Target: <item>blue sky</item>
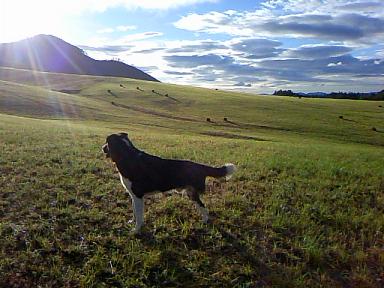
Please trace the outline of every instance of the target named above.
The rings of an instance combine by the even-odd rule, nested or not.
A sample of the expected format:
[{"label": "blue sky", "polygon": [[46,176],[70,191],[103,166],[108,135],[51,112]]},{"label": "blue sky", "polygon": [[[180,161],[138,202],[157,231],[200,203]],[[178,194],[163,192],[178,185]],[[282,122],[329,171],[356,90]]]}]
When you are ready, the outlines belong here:
[{"label": "blue sky", "polygon": [[75,0],[59,1],[37,0],[33,1],[15,0],[0,0],[0,42],[9,42],[39,34],[52,34],[84,49],[88,55],[97,59],[117,59],[142,69],[163,82],[262,93],[269,93],[280,88],[308,92],[321,91],[376,91],[384,89],[384,1],[380,0],[285,0],[236,1],[222,0],[140,0]]}]

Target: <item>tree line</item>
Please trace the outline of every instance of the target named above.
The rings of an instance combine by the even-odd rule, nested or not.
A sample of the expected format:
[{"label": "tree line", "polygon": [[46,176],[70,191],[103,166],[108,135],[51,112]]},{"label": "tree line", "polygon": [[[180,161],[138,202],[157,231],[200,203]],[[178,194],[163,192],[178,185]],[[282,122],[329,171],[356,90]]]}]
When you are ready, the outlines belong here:
[{"label": "tree line", "polygon": [[377,92],[360,93],[358,92],[342,92],[320,93],[308,93],[310,94],[302,93],[296,93],[291,90],[277,90],[275,91],[274,91],[273,95],[280,96],[302,97],[317,98],[326,98],[343,99],[366,100],[384,100],[384,90]]}]

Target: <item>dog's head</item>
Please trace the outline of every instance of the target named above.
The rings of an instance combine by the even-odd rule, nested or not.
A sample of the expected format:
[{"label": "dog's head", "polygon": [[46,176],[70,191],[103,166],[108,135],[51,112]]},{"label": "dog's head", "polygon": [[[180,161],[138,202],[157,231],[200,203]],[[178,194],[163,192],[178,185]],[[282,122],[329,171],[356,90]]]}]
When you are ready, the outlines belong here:
[{"label": "dog's head", "polygon": [[111,158],[113,162],[117,162],[123,159],[126,154],[128,149],[133,148],[133,144],[132,143],[128,138],[128,134],[126,133],[119,133],[117,134],[113,134],[109,135],[106,139],[106,143],[102,146],[102,150],[105,154],[107,158]]}]

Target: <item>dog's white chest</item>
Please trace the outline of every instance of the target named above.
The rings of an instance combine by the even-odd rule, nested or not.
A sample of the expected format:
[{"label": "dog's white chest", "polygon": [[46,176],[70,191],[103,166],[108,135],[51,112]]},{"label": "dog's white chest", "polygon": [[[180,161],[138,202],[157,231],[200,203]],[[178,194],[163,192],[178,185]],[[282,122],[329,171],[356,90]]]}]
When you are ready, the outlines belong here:
[{"label": "dog's white chest", "polygon": [[131,191],[132,183],[128,178],[126,178],[119,173],[120,179],[122,184],[126,190],[130,192]]}]

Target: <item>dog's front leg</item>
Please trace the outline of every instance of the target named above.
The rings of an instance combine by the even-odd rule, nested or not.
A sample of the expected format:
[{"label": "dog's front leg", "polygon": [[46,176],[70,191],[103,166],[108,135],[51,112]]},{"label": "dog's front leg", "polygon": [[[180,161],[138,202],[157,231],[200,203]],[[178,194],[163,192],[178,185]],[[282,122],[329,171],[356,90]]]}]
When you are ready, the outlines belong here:
[{"label": "dog's front leg", "polygon": [[139,233],[144,222],[144,203],[143,198],[136,197],[133,193],[130,193],[131,195],[134,213],[135,220],[136,224],[134,230],[132,231],[136,234]]},{"label": "dog's front leg", "polygon": [[[144,203],[143,198],[140,198],[135,195],[132,190],[132,182],[128,179],[124,177],[119,173],[120,179],[122,184],[131,197],[136,225],[133,231],[135,234],[139,233],[142,226],[144,222]],[[129,220],[128,223],[132,223],[132,220]]]}]

